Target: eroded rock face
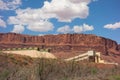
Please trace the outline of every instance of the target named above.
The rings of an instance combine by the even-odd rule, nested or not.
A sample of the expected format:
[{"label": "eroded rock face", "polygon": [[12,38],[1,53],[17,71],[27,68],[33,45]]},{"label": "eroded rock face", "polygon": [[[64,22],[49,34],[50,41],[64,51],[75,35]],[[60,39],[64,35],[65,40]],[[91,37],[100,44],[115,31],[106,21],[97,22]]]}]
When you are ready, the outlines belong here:
[{"label": "eroded rock face", "polygon": [[118,46],[118,50],[120,51],[120,43]]},{"label": "eroded rock face", "polygon": [[111,49],[116,51],[120,50],[120,44],[118,47],[118,45],[115,41],[101,37],[89,34],[66,34],[52,35],[38,36],[34,36],[24,35],[13,33],[7,33],[5,34],[1,33],[0,36],[0,48],[15,48],[13,47],[17,48],[22,47],[20,48],[27,47],[32,47],[36,46],[42,48],[50,48],[52,52],[57,52],[64,51],[62,52],[69,51],[67,52],[74,51],[84,51],[93,50],[101,52],[104,54],[108,54],[111,53]]}]

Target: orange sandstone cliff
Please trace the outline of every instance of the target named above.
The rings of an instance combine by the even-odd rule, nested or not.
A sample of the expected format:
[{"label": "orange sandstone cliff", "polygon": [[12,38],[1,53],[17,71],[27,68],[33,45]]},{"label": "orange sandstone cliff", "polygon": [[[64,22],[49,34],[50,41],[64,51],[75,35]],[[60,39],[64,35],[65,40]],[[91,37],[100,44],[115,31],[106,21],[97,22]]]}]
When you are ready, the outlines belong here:
[{"label": "orange sandstone cliff", "polygon": [[36,36],[25,35],[13,33],[0,33],[0,49],[7,48],[15,48],[32,47],[49,48],[51,49],[51,52],[63,52],[80,51],[84,51],[93,50],[101,52],[102,54],[109,55],[111,53],[119,53],[120,51],[120,45],[118,45],[115,41],[105,38],[90,34],[64,34],[52,35]]}]

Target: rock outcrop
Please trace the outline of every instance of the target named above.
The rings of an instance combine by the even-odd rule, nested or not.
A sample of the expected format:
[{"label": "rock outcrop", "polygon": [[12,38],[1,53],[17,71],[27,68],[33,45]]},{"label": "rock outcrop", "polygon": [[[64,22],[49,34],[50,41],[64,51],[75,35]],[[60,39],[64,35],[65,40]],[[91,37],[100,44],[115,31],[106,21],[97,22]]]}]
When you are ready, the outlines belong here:
[{"label": "rock outcrop", "polygon": [[118,50],[120,51],[120,43],[118,46]]},{"label": "rock outcrop", "polygon": [[37,36],[32,36],[19,34],[13,33],[0,33],[0,46],[1,50],[3,48],[15,48],[32,47],[49,48],[50,48],[52,52],[64,52],[68,51],[66,52],[77,51],[84,51],[93,50],[101,52],[102,54],[106,54],[108,55],[109,53],[113,53],[112,50],[115,50],[113,51],[118,52],[120,49],[120,44],[118,47],[118,45],[115,41],[101,37],[95,35],[89,34],[63,34],[53,35]]}]

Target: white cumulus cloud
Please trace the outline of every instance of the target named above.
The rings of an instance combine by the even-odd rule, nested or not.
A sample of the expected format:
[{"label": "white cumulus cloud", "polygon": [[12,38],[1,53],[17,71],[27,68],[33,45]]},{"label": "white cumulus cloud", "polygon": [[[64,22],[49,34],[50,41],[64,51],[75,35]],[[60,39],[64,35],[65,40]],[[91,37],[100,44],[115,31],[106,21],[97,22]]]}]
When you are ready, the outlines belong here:
[{"label": "white cumulus cloud", "polygon": [[[10,16],[8,20],[7,19],[8,23],[8,24],[17,25],[21,25],[26,26],[26,28],[32,31],[43,32],[45,32],[53,30],[54,28],[53,24],[48,20],[54,18],[58,19],[58,21],[67,22],[71,22],[73,19],[78,18],[86,18],[89,14],[89,9],[88,4],[92,1],[90,0],[59,0],[61,1],[57,0],[51,0],[53,1],[48,2],[50,1],[45,1],[43,7],[35,9],[28,8],[24,9],[17,9],[16,12],[16,16]],[[19,4],[20,0],[18,2]]]},{"label": "white cumulus cloud", "polygon": [[83,27],[78,26],[74,26],[73,29],[73,30],[75,33],[79,33],[83,32]]},{"label": "white cumulus cloud", "polygon": [[6,22],[0,18],[0,27],[4,27],[5,29],[6,25]]},{"label": "white cumulus cloud", "polygon": [[52,31],[54,27],[53,24],[47,21],[41,21],[37,22],[34,22],[30,24],[29,25],[27,28],[32,31],[41,32],[43,32]]},{"label": "white cumulus cloud", "polygon": [[116,29],[120,28],[120,22],[116,22],[115,24],[108,24],[104,26],[104,28],[111,29]]},{"label": "white cumulus cloud", "polygon": [[70,27],[66,25],[66,26],[61,27],[57,29],[57,32],[62,33],[70,33],[71,31]]},{"label": "white cumulus cloud", "polygon": [[18,8],[20,4],[21,6],[21,0],[0,0],[0,10],[12,10],[17,8],[17,6]]},{"label": "white cumulus cloud", "polygon": [[57,0],[53,0],[50,2],[46,1],[44,2],[44,6],[42,8],[46,13],[50,13],[55,15],[54,18],[56,18],[60,21],[65,22],[69,22],[76,18],[86,18],[89,14],[89,9],[88,4],[89,4],[91,0],[59,0],[61,1]]},{"label": "white cumulus cloud", "polygon": [[46,34],[38,34],[38,36],[44,36]]},{"label": "white cumulus cloud", "polygon": [[15,25],[12,31],[10,32],[18,33],[22,33],[24,30],[24,26],[22,25]]},{"label": "white cumulus cloud", "polygon": [[58,27],[57,32],[62,33],[68,33],[72,32],[76,33],[80,33],[88,31],[90,31],[94,30],[94,27],[92,26],[86,25],[88,24],[84,24],[82,25],[76,25],[71,28],[67,25],[59,28]]},{"label": "white cumulus cloud", "polygon": [[84,24],[80,26],[75,26],[73,27],[73,31],[76,33],[81,33],[86,31],[90,31],[94,30],[94,27],[86,24]]},{"label": "white cumulus cloud", "polygon": [[82,28],[83,26],[83,31],[90,31],[94,30],[94,28],[91,24],[91,26],[87,24],[83,24]]},{"label": "white cumulus cloud", "polygon": [[29,8],[22,10],[23,9],[16,10],[17,16],[13,16],[9,17],[8,22],[10,24],[19,25],[23,25],[27,27],[27,29],[32,30],[30,31],[40,32],[44,32],[51,31],[55,28],[54,27],[52,23],[48,21],[49,14],[47,15],[46,13],[46,15],[40,10],[42,9],[34,9]]}]

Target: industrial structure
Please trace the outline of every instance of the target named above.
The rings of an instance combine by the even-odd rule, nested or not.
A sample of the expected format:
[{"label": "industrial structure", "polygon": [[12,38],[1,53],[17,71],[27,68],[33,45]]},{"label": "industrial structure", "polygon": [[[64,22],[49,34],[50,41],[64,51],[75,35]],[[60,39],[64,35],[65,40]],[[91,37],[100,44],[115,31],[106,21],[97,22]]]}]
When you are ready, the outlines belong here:
[{"label": "industrial structure", "polygon": [[[37,57],[42,58],[48,58],[57,59],[57,58],[54,54],[50,53],[51,49],[50,48],[46,49],[39,48],[35,47],[31,47],[27,48],[13,48],[9,49],[11,48],[5,49],[0,50],[5,53],[17,54],[24,55],[32,57],[36,57],[37,59]],[[80,61],[87,60],[89,62],[99,63],[108,64],[113,64],[118,65],[118,63],[111,62],[107,62],[107,61],[101,59],[101,57],[100,52],[96,52],[96,51],[91,50],[89,51],[85,52],[87,53],[79,54],[79,55],[64,59],[66,61]]]},{"label": "industrial structure", "polygon": [[101,59],[100,52],[96,52],[92,50],[90,51],[89,51],[85,53],[81,54],[77,56],[72,57],[64,60],[67,61],[78,61],[87,60],[89,62],[100,63],[107,64],[111,64],[118,65],[118,63],[111,62],[107,62],[107,61]]}]

